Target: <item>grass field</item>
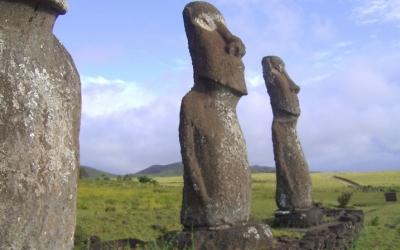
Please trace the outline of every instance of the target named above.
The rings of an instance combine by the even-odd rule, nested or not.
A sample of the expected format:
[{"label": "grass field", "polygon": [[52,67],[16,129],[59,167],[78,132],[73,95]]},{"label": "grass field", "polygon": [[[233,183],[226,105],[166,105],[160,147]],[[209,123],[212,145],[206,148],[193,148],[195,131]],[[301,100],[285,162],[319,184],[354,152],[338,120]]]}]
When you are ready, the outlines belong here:
[{"label": "grass field", "polygon": [[[78,187],[77,218],[76,235],[83,238],[93,235],[99,236],[102,241],[127,238],[135,238],[145,241],[150,241],[169,231],[182,229],[179,219],[183,182],[182,177],[164,177],[155,179],[159,182],[158,186],[140,183],[136,179],[129,181],[80,180]],[[397,249],[396,246],[400,246],[400,202],[385,202],[384,192],[389,191],[400,192],[400,171],[386,171],[382,172],[348,173],[311,173],[314,189],[313,196],[314,202],[320,202],[327,206],[334,208],[338,206],[337,198],[343,191],[353,191],[354,193],[348,208],[353,209],[363,209],[365,216],[365,227],[353,250],[384,249]],[[252,174],[253,184],[253,192],[252,205],[250,221],[271,221],[276,207],[274,198],[276,181],[274,173]],[[369,187],[362,192],[342,181],[332,178],[333,174]],[[275,236],[289,233],[284,229],[273,230]],[[82,245],[78,245],[75,249],[80,249]]]}]

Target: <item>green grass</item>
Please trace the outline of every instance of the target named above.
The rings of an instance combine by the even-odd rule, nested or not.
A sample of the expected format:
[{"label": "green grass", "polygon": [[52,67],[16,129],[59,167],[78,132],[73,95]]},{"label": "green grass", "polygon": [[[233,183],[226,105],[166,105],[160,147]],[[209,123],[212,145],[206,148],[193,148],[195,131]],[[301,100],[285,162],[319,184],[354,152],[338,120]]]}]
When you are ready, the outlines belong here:
[{"label": "green grass", "polygon": [[[83,238],[93,235],[97,235],[104,241],[127,238],[135,238],[145,241],[155,240],[159,236],[169,231],[182,229],[179,219],[183,182],[182,177],[161,177],[155,178],[159,183],[158,187],[150,184],[139,184],[137,180],[125,181],[80,180],[78,187],[77,216],[76,234]],[[354,250],[369,249],[393,249],[393,246],[400,245],[400,202],[385,202],[384,191],[392,190],[400,192],[400,171],[386,171],[384,172],[347,173],[311,173],[314,188],[313,196],[314,201],[334,208],[338,206],[337,198],[345,191],[350,191],[354,192],[349,204],[349,209],[364,209],[365,221],[365,228],[356,243]],[[274,173],[252,174],[253,184],[253,194],[250,220],[273,223],[274,212],[277,208],[274,200],[276,184]],[[382,192],[363,192],[339,180],[332,178],[333,174],[356,182],[365,186],[371,185]],[[292,233],[284,229],[273,229],[274,236],[287,235],[294,237],[302,237],[297,233]],[[79,245],[74,249],[80,249]],[[154,230],[153,225],[157,226]]]},{"label": "green grass", "polygon": [[[83,238],[93,235],[99,235],[102,241],[126,238],[137,238],[146,241],[153,240],[158,236],[170,230],[179,230],[181,227],[179,221],[179,210],[181,202],[181,197],[182,181],[178,182],[179,178],[170,178],[156,187],[149,184],[140,184],[136,181],[119,181],[113,180],[109,181],[89,180],[80,181],[78,185],[77,218],[76,234]],[[157,229],[153,229],[151,225],[157,225]]]}]

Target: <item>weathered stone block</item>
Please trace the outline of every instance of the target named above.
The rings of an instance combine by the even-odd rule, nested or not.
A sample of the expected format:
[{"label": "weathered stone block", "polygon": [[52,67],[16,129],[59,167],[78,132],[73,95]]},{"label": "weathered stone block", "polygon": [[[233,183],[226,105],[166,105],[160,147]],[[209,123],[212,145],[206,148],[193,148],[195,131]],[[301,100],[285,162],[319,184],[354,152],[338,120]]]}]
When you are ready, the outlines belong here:
[{"label": "weathered stone block", "polygon": [[307,240],[312,240],[315,244],[314,248],[316,249],[320,249],[324,247],[325,245],[325,237],[321,236],[315,236],[311,237],[307,237]]},{"label": "weathered stone block", "polygon": [[178,246],[179,249],[186,249],[190,248],[200,250],[213,250],[217,249],[232,250],[241,249],[241,250],[264,249],[270,249],[273,242],[273,237],[270,228],[264,224],[252,223],[244,226],[236,226],[228,229],[216,230],[206,230],[196,229],[180,232],[174,235],[170,235],[169,238],[174,240]]},{"label": "weathered stone block", "polygon": [[387,202],[392,201],[397,201],[397,194],[393,192],[389,193],[385,193],[385,197]]},{"label": "weathered stone block", "polygon": [[313,240],[307,239],[303,239],[299,241],[299,244],[301,248],[306,249],[314,249],[315,245],[315,242]]},{"label": "weathered stone block", "polygon": [[335,241],[333,238],[329,238],[325,240],[325,249],[332,249],[334,245]]},{"label": "weathered stone block", "polygon": [[291,227],[308,228],[317,225],[321,224],[323,220],[323,214],[322,210],[318,208],[313,207],[309,209],[296,210],[292,211],[283,211],[277,210],[275,213],[275,222],[277,226],[286,227]]}]

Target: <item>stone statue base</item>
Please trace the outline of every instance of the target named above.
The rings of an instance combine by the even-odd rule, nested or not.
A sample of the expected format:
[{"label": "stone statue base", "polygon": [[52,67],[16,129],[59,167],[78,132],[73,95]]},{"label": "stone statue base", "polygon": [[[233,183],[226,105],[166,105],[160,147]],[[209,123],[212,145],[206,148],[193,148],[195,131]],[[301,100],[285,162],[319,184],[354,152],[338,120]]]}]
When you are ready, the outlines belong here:
[{"label": "stone statue base", "polygon": [[275,222],[276,226],[284,227],[307,228],[321,224],[323,220],[323,211],[315,206],[311,208],[307,209],[289,211],[285,211],[277,210],[275,213]]},{"label": "stone statue base", "polygon": [[268,249],[272,247],[273,241],[273,235],[269,225],[258,223],[249,223],[242,226],[236,226],[231,228],[218,230],[196,229],[186,231],[174,232],[169,233],[163,237],[159,243],[177,246],[178,249],[192,249],[213,250],[218,249],[231,250],[242,249],[240,250],[263,249]]}]

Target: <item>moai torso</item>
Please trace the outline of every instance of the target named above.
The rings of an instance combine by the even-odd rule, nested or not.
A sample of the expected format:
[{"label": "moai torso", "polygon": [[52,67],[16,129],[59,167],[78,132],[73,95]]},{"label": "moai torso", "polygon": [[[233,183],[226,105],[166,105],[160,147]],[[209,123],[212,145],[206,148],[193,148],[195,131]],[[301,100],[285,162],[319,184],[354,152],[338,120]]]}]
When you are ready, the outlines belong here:
[{"label": "moai torso", "polygon": [[263,57],[262,63],[265,82],[270,97],[273,114],[272,135],[277,180],[276,197],[276,203],[280,210],[292,210],[312,207],[312,185],[307,162],[304,155],[296,130],[297,122],[300,112],[299,101],[297,95],[300,89],[291,79],[286,72],[284,63],[279,57],[273,56]]},{"label": "moai torso", "polygon": [[0,182],[0,249],[72,249],[75,222],[77,175],[79,168],[79,146],[78,142],[81,104],[79,75],[69,54],[52,33],[52,29],[57,16],[66,12],[67,0],[24,1],[0,1]]},{"label": "moai torso", "polygon": [[244,78],[244,66],[241,58],[245,52],[245,48],[241,40],[230,33],[226,26],[224,18],[214,6],[204,2],[193,2],[186,6],[183,13],[186,32],[193,64],[195,84],[191,91],[183,98],[180,113],[179,135],[181,146],[181,151],[184,168],[184,185],[181,215],[181,222],[186,227],[225,228],[238,224],[247,223],[250,212],[251,192],[251,180],[245,141],[236,114],[236,106],[241,96],[247,94]]}]

